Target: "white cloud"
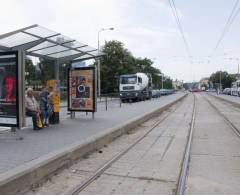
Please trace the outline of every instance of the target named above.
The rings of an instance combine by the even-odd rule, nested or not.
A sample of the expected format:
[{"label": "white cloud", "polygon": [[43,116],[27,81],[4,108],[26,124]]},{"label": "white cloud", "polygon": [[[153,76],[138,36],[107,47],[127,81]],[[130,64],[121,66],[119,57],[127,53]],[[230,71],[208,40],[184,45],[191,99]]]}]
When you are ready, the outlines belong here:
[{"label": "white cloud", "polygon": [[[1,25],[0,34],[36,23],[58,32],[76,39],[84,43],[97,47],[97,34],[98,30],[104,27],[114,27],[115,31],[101,32],[101,45],[106,40],[117,40],[122,41],[129,50],[138,57],[143,57],[156,58],[156,63],[165,73],[175,77],[188,78],[190,73],[183,73],[183,67],[188,67],[187,62],[177,63],[170,60],[166,57],[176,55],[185,56],[185,52],[179,32],[176,28],[175,22],[168,4],[166,0],[49,0],[34,1],[30,0],[11,0],[2,2],[0,10],[0,21]],[[183,15],[179,12],[181,16]]]}]

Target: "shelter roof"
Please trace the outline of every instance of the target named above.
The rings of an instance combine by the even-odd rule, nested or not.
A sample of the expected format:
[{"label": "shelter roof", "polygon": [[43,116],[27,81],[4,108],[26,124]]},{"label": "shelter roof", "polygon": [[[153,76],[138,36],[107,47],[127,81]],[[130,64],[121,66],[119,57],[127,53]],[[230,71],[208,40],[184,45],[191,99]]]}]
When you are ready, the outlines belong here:
[{"label": "shelter roof", "polygon": [[41,57],[54,60],[64,61],[75,60],[80,61],[82,60],[95,58],[100,56],[104,54],[96,49],[83,43],[79,42],[72,38],[68,37],[56,32],[36,24],[31,26],[20,29],[15,31],[0,35],[0,50],[4,51],[15,50],[24,50],[27,56],[28,55],[37,57]]}]

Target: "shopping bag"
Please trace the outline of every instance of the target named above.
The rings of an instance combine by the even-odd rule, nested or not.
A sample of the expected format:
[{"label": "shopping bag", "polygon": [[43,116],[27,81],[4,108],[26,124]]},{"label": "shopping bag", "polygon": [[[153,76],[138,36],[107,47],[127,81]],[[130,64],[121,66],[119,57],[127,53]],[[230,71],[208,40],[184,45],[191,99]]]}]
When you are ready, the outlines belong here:
[{"label": "shopping bag", "polygon": [[37,114],[37,126],[38,128],[42,128],[43,127],[41,119],[40,114]]}]

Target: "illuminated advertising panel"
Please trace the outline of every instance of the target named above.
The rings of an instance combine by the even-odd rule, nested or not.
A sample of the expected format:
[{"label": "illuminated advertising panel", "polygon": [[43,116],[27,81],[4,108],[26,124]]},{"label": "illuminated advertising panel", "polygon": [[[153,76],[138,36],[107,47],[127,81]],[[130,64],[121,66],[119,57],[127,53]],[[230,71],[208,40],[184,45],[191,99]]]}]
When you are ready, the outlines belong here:
[{"label": "illuminated advertising panel", "polygon": [[17,127],[19,123],[18,110],[18,58],[18,54],[15,50],[10,52],[0,52],[0,126],[2,126]]},{"label": "illuminated advertising panel", "polygon": [[69,70],[68,81],[68,110],[71,111],[78,111],[95,112],[95,68],[93,67],[84,67],[80,68],[72,69]]}]

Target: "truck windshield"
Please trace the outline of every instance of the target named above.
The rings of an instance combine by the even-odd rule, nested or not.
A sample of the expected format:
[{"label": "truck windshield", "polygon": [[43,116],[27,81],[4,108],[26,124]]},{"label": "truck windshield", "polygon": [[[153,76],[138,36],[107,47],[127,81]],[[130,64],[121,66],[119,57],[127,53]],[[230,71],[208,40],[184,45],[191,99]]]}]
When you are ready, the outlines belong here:
[{"label": "truck windshield", "polygon": [[137,80],[137,77],[135,76],[122,76],[120,79],[121,84],[136,84]]}]

